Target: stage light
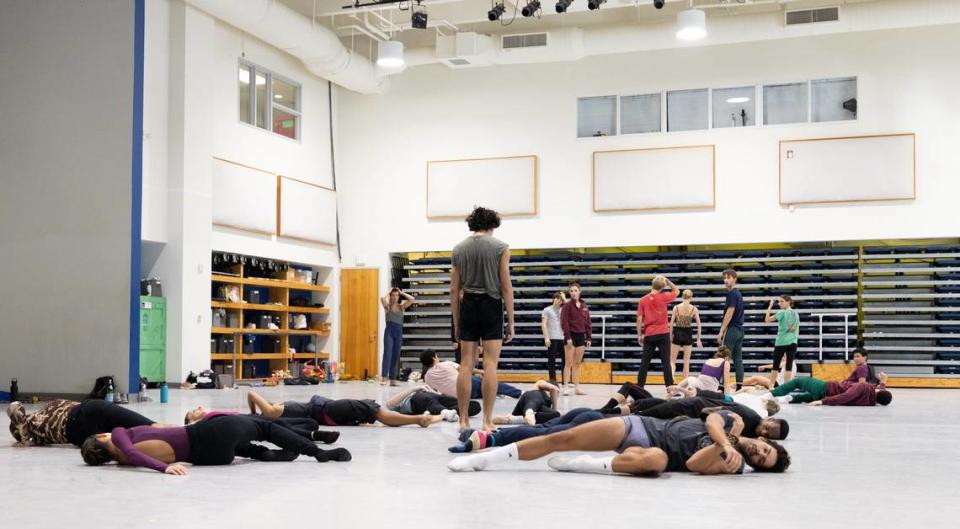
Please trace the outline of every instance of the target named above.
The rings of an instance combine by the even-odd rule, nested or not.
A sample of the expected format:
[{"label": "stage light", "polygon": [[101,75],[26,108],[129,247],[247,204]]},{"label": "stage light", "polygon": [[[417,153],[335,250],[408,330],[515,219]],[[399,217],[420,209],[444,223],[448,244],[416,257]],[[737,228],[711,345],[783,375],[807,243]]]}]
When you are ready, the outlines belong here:
[{"label": "stage light", "polygon": [[505,8],[503,3],[496,3],[488,12],[488,21],[495,21],[499,19],[504,14]]},{"label": "stage light", "polygon": [[602,4],[606,3],[607,0],[588,0],[588,9],[591,10],[595,10],[599,9]]},{"label": "stage light", "polygon": [[428,15],[426,11],[422,10],[418,11],[414,11],[411,15],[411,23],[413,28],[418,29],[426,29],[428,24]]},{"label": "stage light", "polygon": [[571,5],[573,0],[559,0],[556,5],[556,13],[565,13],[570,5]]},{"label": "stage light", "polygon": [[665,4],[665,0],[654,0],[653,3],[655,8],[657,9],[661,9],[663,8]]},{"label": "stage light", "polygon": [[541,9],[541,5],[539,0],[529,0],[526,5],[522,8],[521,13],[523,17],[531,17],[535,15]]}]

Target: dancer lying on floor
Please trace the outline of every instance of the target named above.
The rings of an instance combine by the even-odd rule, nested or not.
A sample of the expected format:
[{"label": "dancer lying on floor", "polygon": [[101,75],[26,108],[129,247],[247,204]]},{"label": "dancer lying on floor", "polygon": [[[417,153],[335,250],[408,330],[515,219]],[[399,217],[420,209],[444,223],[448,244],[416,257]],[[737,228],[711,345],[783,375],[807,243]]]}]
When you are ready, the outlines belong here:
[{"label": "dancer lying on floor", "polygon": [[773,441],[739,437],[744,425],[742,419],[734,413],[725,410],[709,414],[705,421],[690,418],[667,420],[632,415],[597,420],[545,436],[530,438],[485,452],[457,457],[447,465],[451,471],[483,470],[492,465],[539,459],[555,452],[576,451],[617,451],[620,455],[598,458],[588,456],[551,458],[547,463],[552,469],[563,471],[652,475],[672,471],[686,471],[704,474],[743,473],[744,462],[757,471],[782,472],[789,467],[790,459],[784,447]]},{"label": "dancer lying on floor", "polygon": [[298,435],[312,441],[330,444],[336,442],[339,437],[339,432],[328,430],[320,430],[318,422],[310,418],[279,417],[274,418],[256,414],[243,414],[233,411],[208,411],[201,405],[185,414],[184,424],[189,425],[204,420],[208,420],[218,416],[226,415],[247,417],[256,420],[271,421],[289,429]]},{"label": "dancer lying on floor", "polygon": [[[612,396],[604,406],[603,408],[616,408],[624,405],[628,406],[634,402],[645,399],[653,398],[653,395],[643,387],[631,382],[625,382]],[[610,412],[619,414],[618,410],[617,412]]]},{"label": "dancer lying on floor", "polygon": [[59,399],[49,402],[33,414],[26,414],[24,407],[20,402],[11,402],[7,409],[7,414],[10,419],[9,430],[18,444],[37,446],[68,443],[80,447],[86,438],[93,434],[109,432],[116,427],[128,428],[138,426],[155,425],[155,422],[125,407],[98,399],[87,400],[80,402]]},{"label": "dancer lying on floor", "polygon": [[535,384],[535,388],[522,394],[511,414],[493,417],[494,424],[525,424],[529,425],[542,424],[561,415],[556,409],[556,404],[559,397],[559,388],[544,380],[538,380]]},{"label": "dancer lying on floor", "polygon": [[[460,366],[455,362],[445,361],[441,362],[438,355],[432,349],[421,352],[420,358],[422,366],[422,379],[429,387],[442,394],[456,398],[456,385]],[[483,373],[481,370],[473,369],[474,375],[471,379],[471,390],[470,399],[482,399],[482,379],[479,375]],[[497,383],[497,394],[517,398],[521,397],[522,391],[514,386],[504,383]]]},{"label": "dancer lying on floor", "polygon": [[[792,369],[787,370],[787,359],[785,356],[781,361],[775,384],[769,375],[753,375],[745,378],[743,382],[743,388],[745,389],[749,386],[759,386],[767,390],[780,385],[785,384],[789,375],[789,380],[796,378],[799,363],[795,360],[792,365]],[[774,364],[772,364],[761,365],[756,368],[760,371],[772,370]]]},{"label": "dancer lying on floor", "polygon": [[844,406],[862,406],[889,405],[892,400],[892,395],[886,388],[887,375],[881,371],[878,376],[881,383],[877,385],[866,383],[830,382],[810,377],[806,377],[794,379],[772,390],[771,394],[781,403],[809,403],[813,405]]},{"label": "dancer lying on floor", "polygon": [[[390,410],[401,414],[417,416],[427,414],[440,416],[443,420],[456,423],[459,419],[457,398],[441,394],[426,385],[421,385],[402,392],[392,397],[383,404]],[[480,413],[481,409],[480,404],[475,401],[470,401],[468,408],[468,413],[472,417]]]},{"label": "dancer lying on floor", "polygon": [[[723,409],[728,410],[740,416],[744,423],[743,436],[753,438],[763,438],[775,440],[784,440],[789,433],[789,426],[786,420],[770,417],[764,418],[748,406],[736,402],[719,399],[700,397],[687,398],[667,400],[636,413],[639,416],[663,419],[670,419],[678,417],[701,418],[703,414],[709,413]],[[774,401],[768,400],[768,409],[779,410],[779,405]]]},{"label": "dancer lying on floor", "polygon": [[[312,456],[319,462],[351,460],[351,454],[344,448],[322,450],[313,443],[275,422],[238,415],[221,415],[186,426],[161,428],[149,426],[140,426],[133,428],[114,428],[111,433],[97,434],[86,438],[80,450],[87,465],[98,466],[115,460],[122,465],[138,466],[173,475],[185,475],[187,471],[180,461],[196,465],[228,465],[238,456],[264,461],[292,461],[300,455]],[[254,443],[267,441],[281,447],[278,451]]]},{"label": "dancer lying on floor", "polygon": [[372,424],[378,421],[388,426],[401,426],[415,424],[425,428],[444,419],[440,416],[428,415],[411,416],[384,409],[373,400],[341,399],[336,400],[317,395],[312,396],[308,402],[298,402],[290,401],[279,403],[271,403],[251,390],[247,396],[248,403],[251,413],[259,413],[268,417],[305,417],[310,418],[325,426],[357,426],[363,424]]}]

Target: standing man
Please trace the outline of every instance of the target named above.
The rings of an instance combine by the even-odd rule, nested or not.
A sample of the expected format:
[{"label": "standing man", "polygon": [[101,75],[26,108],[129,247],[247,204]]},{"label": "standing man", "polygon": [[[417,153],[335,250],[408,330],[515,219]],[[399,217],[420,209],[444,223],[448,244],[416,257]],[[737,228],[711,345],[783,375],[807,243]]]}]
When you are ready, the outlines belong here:
[{"label": "standing man", "polygon": [[732,269],[727,269],[722,272],[724,284],[728,291],[725,302],[724,314],[718,337],[718,343],[726,346],[731,349],[736,376],[737,390],[741,389],[744,375],[742,348],[744,315],[745,316],[743,296],[736,287],[737,279],[737,272]]},{"label": "standing man", "polygon": [[564,367],[564,335],[561,323],[561,310],[566,301],[565,294],[561,290],[554,295],[551,305],[543,309],[541,320],[541,328],[544,338],[544,343],[547,349],[547,365],[549,376],[549,383],[557,386],[556,371],[556,359],[559,355],[561,362],[560,370],[562,375]]},{"label": "standing man", "polygon": [[[664,276],[658,275],[652,279],[652,290],[639,301],[637,313],[636,325],[638,341],[642,346],[643,358],[638,374],[637,385],[644,387],[647,373],[655,352],[659,353],[665,386],[669,387],[674,385],[673,374],[673,368],[670,364],[670,330],[667,317],[669,304],[678,296],[679,289],[675,284]],[[663,292],[663,288],[669,288],[670,292]]]},{"label": "standing man", "polygon": [[[507,244],[493,237],[494,230],[500,226],[501,220],[497,212],[479,206],[465,219],[472,234],[452,249],[452,259],[450,296],[455,336],[460,343],[460,365],[457,387],[461,431],[469,427],[468,407],[470,400],[472,372],[477,360],[477,341],[483,342],[483,430],[495,430],[492,414],[497,392],[497,368],[502,344],[511,342],[514,332],[514,305],[513,292],[509,271],[509,252]],[[504,335],[503,309],[507,313],[507,329]]]}]

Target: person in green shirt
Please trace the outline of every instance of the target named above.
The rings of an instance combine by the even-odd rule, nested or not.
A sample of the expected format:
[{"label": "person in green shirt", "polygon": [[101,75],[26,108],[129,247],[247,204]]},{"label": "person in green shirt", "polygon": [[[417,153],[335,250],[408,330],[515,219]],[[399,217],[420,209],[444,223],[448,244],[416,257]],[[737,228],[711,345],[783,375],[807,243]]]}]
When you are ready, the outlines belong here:
[{"label": "person in green shirt", "polygon": [[[765,322],[778,322],[778,331],[775,343],[773,363],[770,375],[771,385],[776,383],[782,360],[786,357],[784,368],[784,383],[789,382],[792,377],[794,360],[796,355],[799,330],[799,316],[793,308],[793,302],[791,297],[787,295],[782,295],[776,300],[771,300],[766,310]],[[776,301],[781,309],[774,314],[772,310]]]}]

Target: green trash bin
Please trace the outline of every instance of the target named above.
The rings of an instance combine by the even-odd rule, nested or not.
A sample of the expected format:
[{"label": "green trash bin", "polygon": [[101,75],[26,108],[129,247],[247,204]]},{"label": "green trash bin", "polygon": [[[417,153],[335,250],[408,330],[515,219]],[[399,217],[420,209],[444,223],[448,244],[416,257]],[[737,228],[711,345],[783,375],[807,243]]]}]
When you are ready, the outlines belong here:
[{"label": "green trash bin", "polygon": [[150,384],[165,382],[165,363],[166,311],[165,299],[161,297],[140,296],[140,376],[146,378]]}]

